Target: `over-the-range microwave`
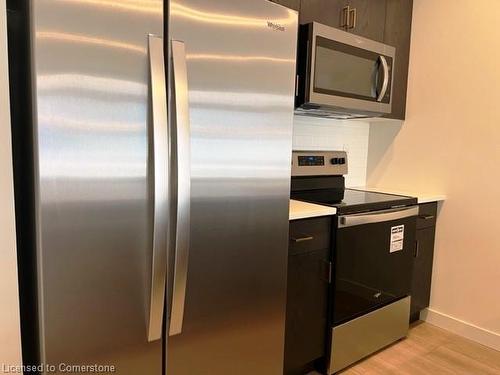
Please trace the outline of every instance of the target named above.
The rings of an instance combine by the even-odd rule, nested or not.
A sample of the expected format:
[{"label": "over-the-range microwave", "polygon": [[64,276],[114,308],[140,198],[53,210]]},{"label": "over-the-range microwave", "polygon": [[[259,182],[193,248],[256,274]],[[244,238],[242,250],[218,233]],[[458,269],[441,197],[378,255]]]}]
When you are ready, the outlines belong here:
[{"label": "over-the-range microwave", "polygon": [[312,23],[301,26],[299,34],[296,92],[296,114],[338,118],[350,118],[377,117],[391,112],[394,65],[396,49],[391,46],[317,23]]}]

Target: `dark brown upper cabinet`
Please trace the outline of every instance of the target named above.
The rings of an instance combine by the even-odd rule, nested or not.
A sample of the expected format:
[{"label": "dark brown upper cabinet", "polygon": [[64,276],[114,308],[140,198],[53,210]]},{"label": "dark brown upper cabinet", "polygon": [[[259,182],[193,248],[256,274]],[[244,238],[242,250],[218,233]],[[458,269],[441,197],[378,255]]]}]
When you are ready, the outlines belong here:
[{"label": "dark brown upper cabinet", "polygon": [[392,112],[384,117],[394,119],[405,120],[408,77],[410,47],[412,16],[413,0],[386,0],[386,11],[384,35],[384,43],[396,47],[396,53],[394,71],[392,103]]},{"label": "dark brown upper cabinet", "polygon": [[384,34],[385,15],[386,11],[385,6],[386,0],[302,0],[301,3],[299,20],[301,24],[313,22],[317,22],[334,27],[374,40],[383,42]]},{"label": "dark brown upper cabinet", "polygon": [[386,15],[386,0],[349,0],[347,5],[349,12],[344,11],[344,13],[348,13],[348,25],[346,31],[351,32],[357,35],[381,42],[384,42],[384,34]]},{"label": "dark brown upper cabinet", "polygon": [[344,22],[345,16],[343,9],[348,6],[347,0],[301,0],[301,3],[299,15],[299,20],[300,24],[305,24],[315,22],[338,28],[343,28],[342,23]]},{"label": "dark brown upper cabinet", "polygon": [[299,11],[300,7],[300,0],[270,0],[273,2],[287,7],[293,9],[297,11]]}]

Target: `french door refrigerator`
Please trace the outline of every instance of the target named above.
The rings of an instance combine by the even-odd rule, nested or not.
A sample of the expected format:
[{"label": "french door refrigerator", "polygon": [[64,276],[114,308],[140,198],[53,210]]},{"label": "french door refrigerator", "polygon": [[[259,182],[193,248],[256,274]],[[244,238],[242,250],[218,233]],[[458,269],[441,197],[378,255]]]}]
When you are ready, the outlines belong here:
[{"label": "french door refrigerator", "polygon": [[35,0],[9,2],[9,41],[17,219],[23,317],[24,362],[43,364],[42,373],[63,373],[71,367],[73,373],[84,373],[94,365],[119,374],[183,375],[202,374],[281,374],[283,359],[289,192],[297,23],[297,13],[265,0],[177,0],[166,4],[161,0]]}]

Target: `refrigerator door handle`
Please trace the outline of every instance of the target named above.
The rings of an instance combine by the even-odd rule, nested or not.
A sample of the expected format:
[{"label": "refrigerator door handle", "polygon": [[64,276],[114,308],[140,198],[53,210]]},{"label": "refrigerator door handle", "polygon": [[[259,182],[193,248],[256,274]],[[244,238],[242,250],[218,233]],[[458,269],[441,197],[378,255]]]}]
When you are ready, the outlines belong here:
[{"label": "refrigerator door handle", "polygon": [[162,329],[164,309],[167,264],[169,204],[169,165],[167,100],[163,45],[163,38],[149,34],[148,42],[150,77],[150,107],[152,123],[152,137],[151,142],[154,183],[153,233],[151,283],[149,306],[149,316],[147,338],[149,342],[159,340],[162,336]]},{"label": "refrigerator door handle", "polygon": [[187,73],[185,46],[184,42],[172,40],[171,44],[172,68],[172,97],[174,117],[172,123],[175,127],[174,133],[176,147],[173,147],[176,164],[177,206],[175,253],[175,261],[171,312],[169,330],[170,337],[182,333],[185,302],[188,267],[190,228],[190,215],[191,175],[190,170],[191,166],[190,153],[190,128]]}]

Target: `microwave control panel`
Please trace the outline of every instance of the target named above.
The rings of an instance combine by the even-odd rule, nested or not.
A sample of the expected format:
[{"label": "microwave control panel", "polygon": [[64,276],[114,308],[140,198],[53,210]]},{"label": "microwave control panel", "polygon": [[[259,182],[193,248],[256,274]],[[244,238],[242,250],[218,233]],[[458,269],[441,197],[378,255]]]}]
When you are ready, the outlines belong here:
[{"label": "microwave control panel", "polygon": [[292,176],[303,176],[326,175],[344,175],[348,173],[347,154],[345,151],[294,151],[292,155]]}]

